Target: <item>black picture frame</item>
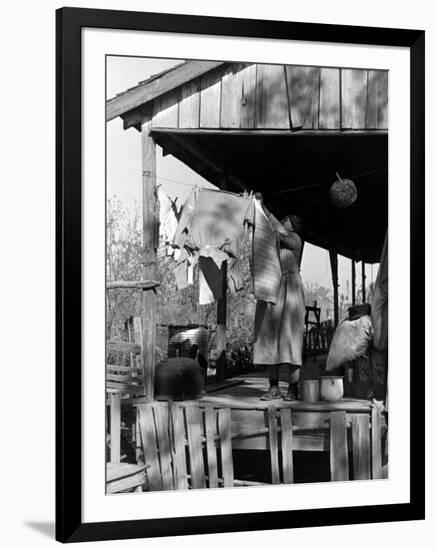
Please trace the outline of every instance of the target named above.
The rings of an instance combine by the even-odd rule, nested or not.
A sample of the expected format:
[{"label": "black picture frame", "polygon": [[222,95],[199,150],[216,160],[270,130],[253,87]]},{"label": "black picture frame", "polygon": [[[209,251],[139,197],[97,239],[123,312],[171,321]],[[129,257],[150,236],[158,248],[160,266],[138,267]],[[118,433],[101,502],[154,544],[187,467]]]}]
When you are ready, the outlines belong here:
[{"label": "black picture frame", "polygon": [[[424,163],[425,31],[415,30],[224,18],[89,9],[63,8],[56,12],[56,83],[57,139],[56,162],[57,196],[56,200],[57,262],[57,312],[56,448],[56,539],[62,542],[72,542],[213,533],[331,525],[397,521],[425,519],[424,411],[424,303],[424,192],[425,170]],[[81,190],[81,31],[83,27],[267,38],[277,39],[394,46],[410,48],[411,165],[410,182],[411,245],[410,420],[410,499],[409,503],[336,508],[221,515],[91,523],[82,523],[82,508],[81,377],[80,372],[82,303],[81,280],[82,267]]]}]

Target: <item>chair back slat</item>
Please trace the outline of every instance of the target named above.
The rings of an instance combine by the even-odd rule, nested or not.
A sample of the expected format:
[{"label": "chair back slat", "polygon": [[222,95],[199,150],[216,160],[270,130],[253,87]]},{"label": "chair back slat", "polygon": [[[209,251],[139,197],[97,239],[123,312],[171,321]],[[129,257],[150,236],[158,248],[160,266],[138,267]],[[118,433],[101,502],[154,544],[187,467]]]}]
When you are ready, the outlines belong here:
[{"label": "chair back slat", "polygon": [[270,452],[271,470],[271,476],[273,484],[280,484],[279,459],[278,433],[277,416],[276,409],[273,404],[269,404],[267,410],[268,427],[269,445]]},{"label": "chair back slat", "polygon": [[206,444],[209,488],[218,488],[218,475],[217,452],[217,447],[216,443],[217,435],[217,416],[212,406],[205,406],[204,419]]},{"label": "chair back slat", "polygon": [[169,431],[170,427],[169,420],[169,412],[168,407],[162,406],[158,403],[154,403],[152,407],[154,415],[157,438],[160,463],[160,467],[162,479],[163,490],[174,490],[173,466],[172,445],[170,441],[170,435]]},{"label": "chair back slat", "polygon": [[151,405],[146,404],[138,408],[139,429],[141,438],[145,462],[150,466],[147,472],[147,477],[150,491],[158,491],[163,489],[162,477],[160,469],[160,465],[158,451],[158,445],[156,435],[154,417]]},{"label": "chair back slat", "polygon": [[293,432],[292,413],[290,408],[282,408],[280,411],[281,437],[282,464],[283,472],[283,483],[289,484],[294,482],[293,467]]},{"label": "chair back slat", "polygon": [[177,403],[171,403],[170,405],[172,426],[173,426],[173,433],[174,465],[175,470],[174,475],[174,484],[176,489],[188,489],[188,478],[186,457],[185,432],[185,424],[183,410]]},{"label": "chair back slat", "polygon": [[349,480],[348,451],[347,431],[346,412],[344,411],[335,411],[330,414],[330,459],[331,481],[344,481]]},{"label": "chair back slat", "polygon": [[223,481],[224,487],[229,487],[233,486],[234,482],[233,460],[232,453],[231,428],[231,413],[230,409],[218,409],[218,422],[219,434],[221,442],[221,457]]},{"label": "chair back slat", "polygon": [[191,481],[193,489],[206,487],[204,463],[202,444],[202,435],[200,411],[198,406],[189,404],[185,407],[189,454]]}]

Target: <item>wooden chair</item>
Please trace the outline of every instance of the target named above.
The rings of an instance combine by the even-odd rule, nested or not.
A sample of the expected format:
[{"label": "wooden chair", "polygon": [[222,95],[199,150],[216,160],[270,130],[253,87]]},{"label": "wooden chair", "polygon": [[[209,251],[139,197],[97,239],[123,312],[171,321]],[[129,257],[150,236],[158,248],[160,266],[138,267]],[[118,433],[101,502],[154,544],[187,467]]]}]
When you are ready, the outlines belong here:
[{"label": "wooden chair", "polygon": [[106,389],[108,396],[110,411],[110,463],[119,463],[121,458],[121,402],[123,398],[144,394],[143,366],[142,361],[143,342],[141,318],[137,317],[132,317],[127,320],[125,325],[128,341],[111,340],[107,342],[107,352],[109,356],[115,355],[119,364],[107,363],[106,368]]},{"label": "wooden chair", "polygon": [[147,473],[149,491],[186,489],[229,487],[234,485],[233,464],[231,440],[230,409],[215,409],[211,406],[200,407],[198,403],[153,402],[138,405],[138,424],[145,461],[150,466]]}]

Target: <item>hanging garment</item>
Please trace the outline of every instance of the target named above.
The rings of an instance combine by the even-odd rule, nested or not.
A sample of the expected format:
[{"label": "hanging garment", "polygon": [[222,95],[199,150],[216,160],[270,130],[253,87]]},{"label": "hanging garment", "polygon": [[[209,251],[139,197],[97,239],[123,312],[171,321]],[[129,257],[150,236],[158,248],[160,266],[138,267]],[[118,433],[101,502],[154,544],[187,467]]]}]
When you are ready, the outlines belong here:
[{"label": "hanging garment", "polygon": [[[239,269],[240,265],[238,261],[242,251],[242,246],[248,235],[247,223],[253,220],[252,198],[248,196],[241,196],[231,193],[205,189],[194,189],[183,206],[179,223],[174,238],[174,245],[182,249],[188,250],[196,259],[203,258],[199,268],[217,300],[223,286],[222,275],[222,265],[224,261],[228,261],[229,280],[231,290],[236,290],[240,284]],[[209,295],[203,286],[201,295],[205,298]],[[179,289],[187,285],[180,280],[177,284]],[[187,260],[187,257],[180,257],[178,265]],[[210,262],[214,262],[215,270]]]},{"label": "hanging garment", "polygon": [[215,297],[210,287],[209,286],[203,273],[200,269],[198,273],[199,297],[199,305],[205,305],[210,304],[215,302]]},{"label": "hanging garment", "polygon": [[388,234],[386,233],[384,244],[381,256],[379,268],[374,288],[371,311],[374,330],[374,338],[373,343],[375,348],[379,350],[386,350],[388,346]]},{"label": "hanging garment", "polygon": [[267,217],[259,201],[255,200],[254,205],[253,242],[252,269],[253,289],[256,299],[275,304],[277,302],[281,281],[282,270],[281,269],[278,230],[283,227],[273,216]]},{"label": "hanging garment", "polygon": [[281,273],[279,289],[277,299],[275,304],[260,300],[256,302],[253,363],[263,365],[273,365],[283,363],[290,363],[294,365],[302,365],[302,358],[305,312],[305,306],[303,286],[299,268],[302,244],[301,240],[294,232],[286,230],[272,215],[271,221],[280,233],[280,261]]},{"label": "hanging garment", "polygon": [[178,224],[176,202],[177,198],[174,200],[161,190],[159,190],[158,195],[160,207],[159,217],[160,221],[160,238],[167,248],[167,256],[174,256],[174,248],[171,246]]}]

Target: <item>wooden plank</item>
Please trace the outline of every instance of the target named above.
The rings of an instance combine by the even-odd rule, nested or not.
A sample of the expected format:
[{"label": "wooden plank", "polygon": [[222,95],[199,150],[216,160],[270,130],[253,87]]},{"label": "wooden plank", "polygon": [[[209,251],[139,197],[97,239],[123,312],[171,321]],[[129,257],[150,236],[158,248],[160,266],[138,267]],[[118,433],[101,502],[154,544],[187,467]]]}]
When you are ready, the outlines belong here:
[{"label": "wooden plank", "polygon": [[221,115],[220,126],[223,128],[250,128],[254,127],[255,112],[256,76],[256,67],[254,64],[238,63],[233,63],[222,73],[221,98]]},{"label": "wooden plank", "polygon": [[174,483],[172,465],[172,457],[169,431],[168,412],[168,403],[154,403],[153,408],[158,446],[163,489],[170,490],[174,489]]},{"label": "wooden plank", "polygon": [[275,65],[257,64],[256,94],[256,105],[255,128],[275,128],[290,129],[289,117],[287,87],[283,67],[282,65]]},{"label": "wooden plank", "polygon": [[318,128],[318,106],[320,69],[317,67],[285,66],[289,98],[290,116],[293,129],[300,128]]},{"label": "wooden plank", "polygon": [[221,111],[220,126],[223,128],[239,128],[240,126],[241,107],[242,95],[242,81],[240,73],[241,64],[236,63],[232,63],[223,73],[221,78],[222,82],[221,87]]},{"label": "wooden plank", "polygon": [[218,421],[221,449],[222,474],[224,487],[229,487],[233,486],[234,475],[233,466],[232,444],[231,435],[231,410],[226,408],[226,409],[218,409]]},{"label": "wooden plank", "polygon": [[205,480],[204,462],[203,457],[201,435],[201,421],[199,408],[195,405],[187,405],[185,409],[186,413],[186,417],[188,442],[191,482],[193,489],[206,487]]},{"label": "wooden plank", "polygon": [[174,476],[176,489],[188,489],[187,467],[186,460],[185,437],[185,430],[183,413],[183,409],[178,404],[173,402],[174,403],[170,403],[170,408],[172,420],[173,430],[174,458],[175,473]]},{"label": "wooden plank", "polygon": [[152,289],[160,286],[160,283],[157,281],[152,281],[148,280],[146,281],[109,281],[105,284],[107,289],[138,289],[143,290]]},{"label": "wooden plank", "polygon": [[221,85],[221,69],[217,69],[209,72],[201,76],[200,87],[201,85],[200,100],[200,128],[219,128],[220,122]]},{"label": "wooden plank", "polygon": [[293,469],[293,427],[291,414],[292,414],[290,409],[280,409],[281,431],[281,446],[282,456],[283,478],[283,482],[286,484],[294,482]]},{"label": "wooden plank", "polygon": [[178,128],[199,128],[200,100],[200,79],[198,78],[183,85],[180,89],[179,118]]},{"label": "wooden plank", "polygon": [[379,408],[374,406],[371,412],[371,443],[372,465],[372,479],[382,479],[382,450],[381,446],[382,438],[381,433],[382,421],[381,412]]},{"label": "wooden plank", "polygon": [[108,381],[117,382],[124,382],[129,383],[133,385],[135,385],[135,383],[143,385],[142,384],[142,379],[131,375],[120,375],[111,373],[107,373],[107,379]]},{"label": "wooden plank", "polygon": [[217,427],[216,414],[212,406],[206,406],[205,411],[205,431],[207,455],[208,470],[209,488],[218,488],[218,477],[217,454],[216,444],[215,440],[217,433]]},{"label": "wooden plank", "polygon": [[354,480],[363,480],[372,478],[371,477],[370,441],[370,434],[369,415],[365,414],[357,414],[352,417],[351,429],[352,435],[353,472],[354,471]]},{"label": "wooden plank", "polygon": [[107,343],[107,351],[117,353],[140,353],[142,348],[138,344],[121,341],[110,341],[110,339]]},{"label": "wooden plank", "polygon": [[[268,128],[257,128],[253,129],[235,128],[226,129],[218,128],[202,128],[198,129],[180,128],[152,128],[152,134],[160,139],[162,135],[174,137],[176,134],[179,138],[185,135],[190,136],[252,136],[272,137],[283,136],[289,136],[298,139],[302,136],[333,136],[346,138],[348,136],[388,135],[388,131],[384,129],[350,129],[301,129],[297,132],[288,128],[278,129]],[[173,148],[171,155],[175,152]]]},{"label": "wooden plank", "polygon": [[[150,121],[146,121],[142,128],[142,152],[143,228],[144,264],[143,274],[145,280],[157,280],[157,249],[159,245],[159,206],[156,189],[156,152],[154,140],[150,135]],[[143,348],[144,386],[145,395],[150,402],[154,399],[155,356],[156,336],[156,311],[157,305],[155,292],[143,291],[142,319],[143,333]]]},{"label": "wooden plank", "polygon": [[110,451],[110,458],[111,462],[115,463],[119,463],[121,458],[121,410],[120,397],[117,395],[110,395],[110,440],[111,444]]},{"label": "wooden plank", "polygon": [[279,462],[278,451],[279,451],[278,444],[278,431],[276,413],[276,409],[273,404],[269,404],[267,410],[268,423],[269,445],[271,466],[272,484],[280,484]]},{"label": "wooden plank", "polygon": [[366,128],[387,129],[388,127],[388,71],[369,70],[368,73],[368,100],[366,120]]},{"label": "wooden plank", "polygon": [[145,474],[146,466],[144,465],[138,465],[119,463],[121,464],[115,464],[107,463],[107,477],[106,490],[107,494],[112,494],[127,491],[144,484],[146,480]]},{"label": "wooden plank", "polygon": [[330,416],[330,459],[331,481],[342,481],[349,480],[348,455],[347,429],[346,424],[346,413],[341,411],[336,412],[332,412]]},{"label": "wooden plank", "polygon": [[124,366],[109,364],[107,364],[106,367],[107,371],[120,372],[129,372],[127,373],[139,372],[142,370],[139,368],[128,366]]},{"label": "wooden plank", "polygon": [[153,109],[152,126],[161,127],[169,127],[176,128],[178,127],[179,107],[179,91],[178,90],[173,90],[157,98],[153,102]]},{"label": "wooden plank", "polygon": [[161,490],[163,489],[159,460],[153,413],[151,406],[148,404],[138,405],[138,420],[144,458],[146,463],[150,466],[147,472],[147,476],[149,488],[150,491]]},{"label": "wooden plank", "polygon": [[[107,381],[106,391],[110,394],[116,393],[127,394],[125,393],[138,395],[143,393],[143,385],[134,385],[123,383]],[[123,401],[124,404],[124,398]]]},{"label": "wooden plank", "polygon": [[319,118],[319,129],[340,129],[340,69],[334,68],[321,68],[320,75],[320,95]]},{"label": "wooden plank", "polygon": [[257,71],[256,64],[250,64],[245,66],[241,71],[242,89],[241,105],[240,124],[240,128],[254,128],[255,124],[256,108],[256,75]]},{"label": "wooden plank", "polygon": [[106,104],[106,120],[108,121],[141,105],[148,102],[161,95],[223,64],[223,62],[205,61],[187,61],[170,69],[158,77],[153,77],[117,96],[108,100]]},{"label": "wooden plank", "polygon": [[368,70],[359,69],[341,69],[341,84],[342,128],[366,128],[367,91]]}]

